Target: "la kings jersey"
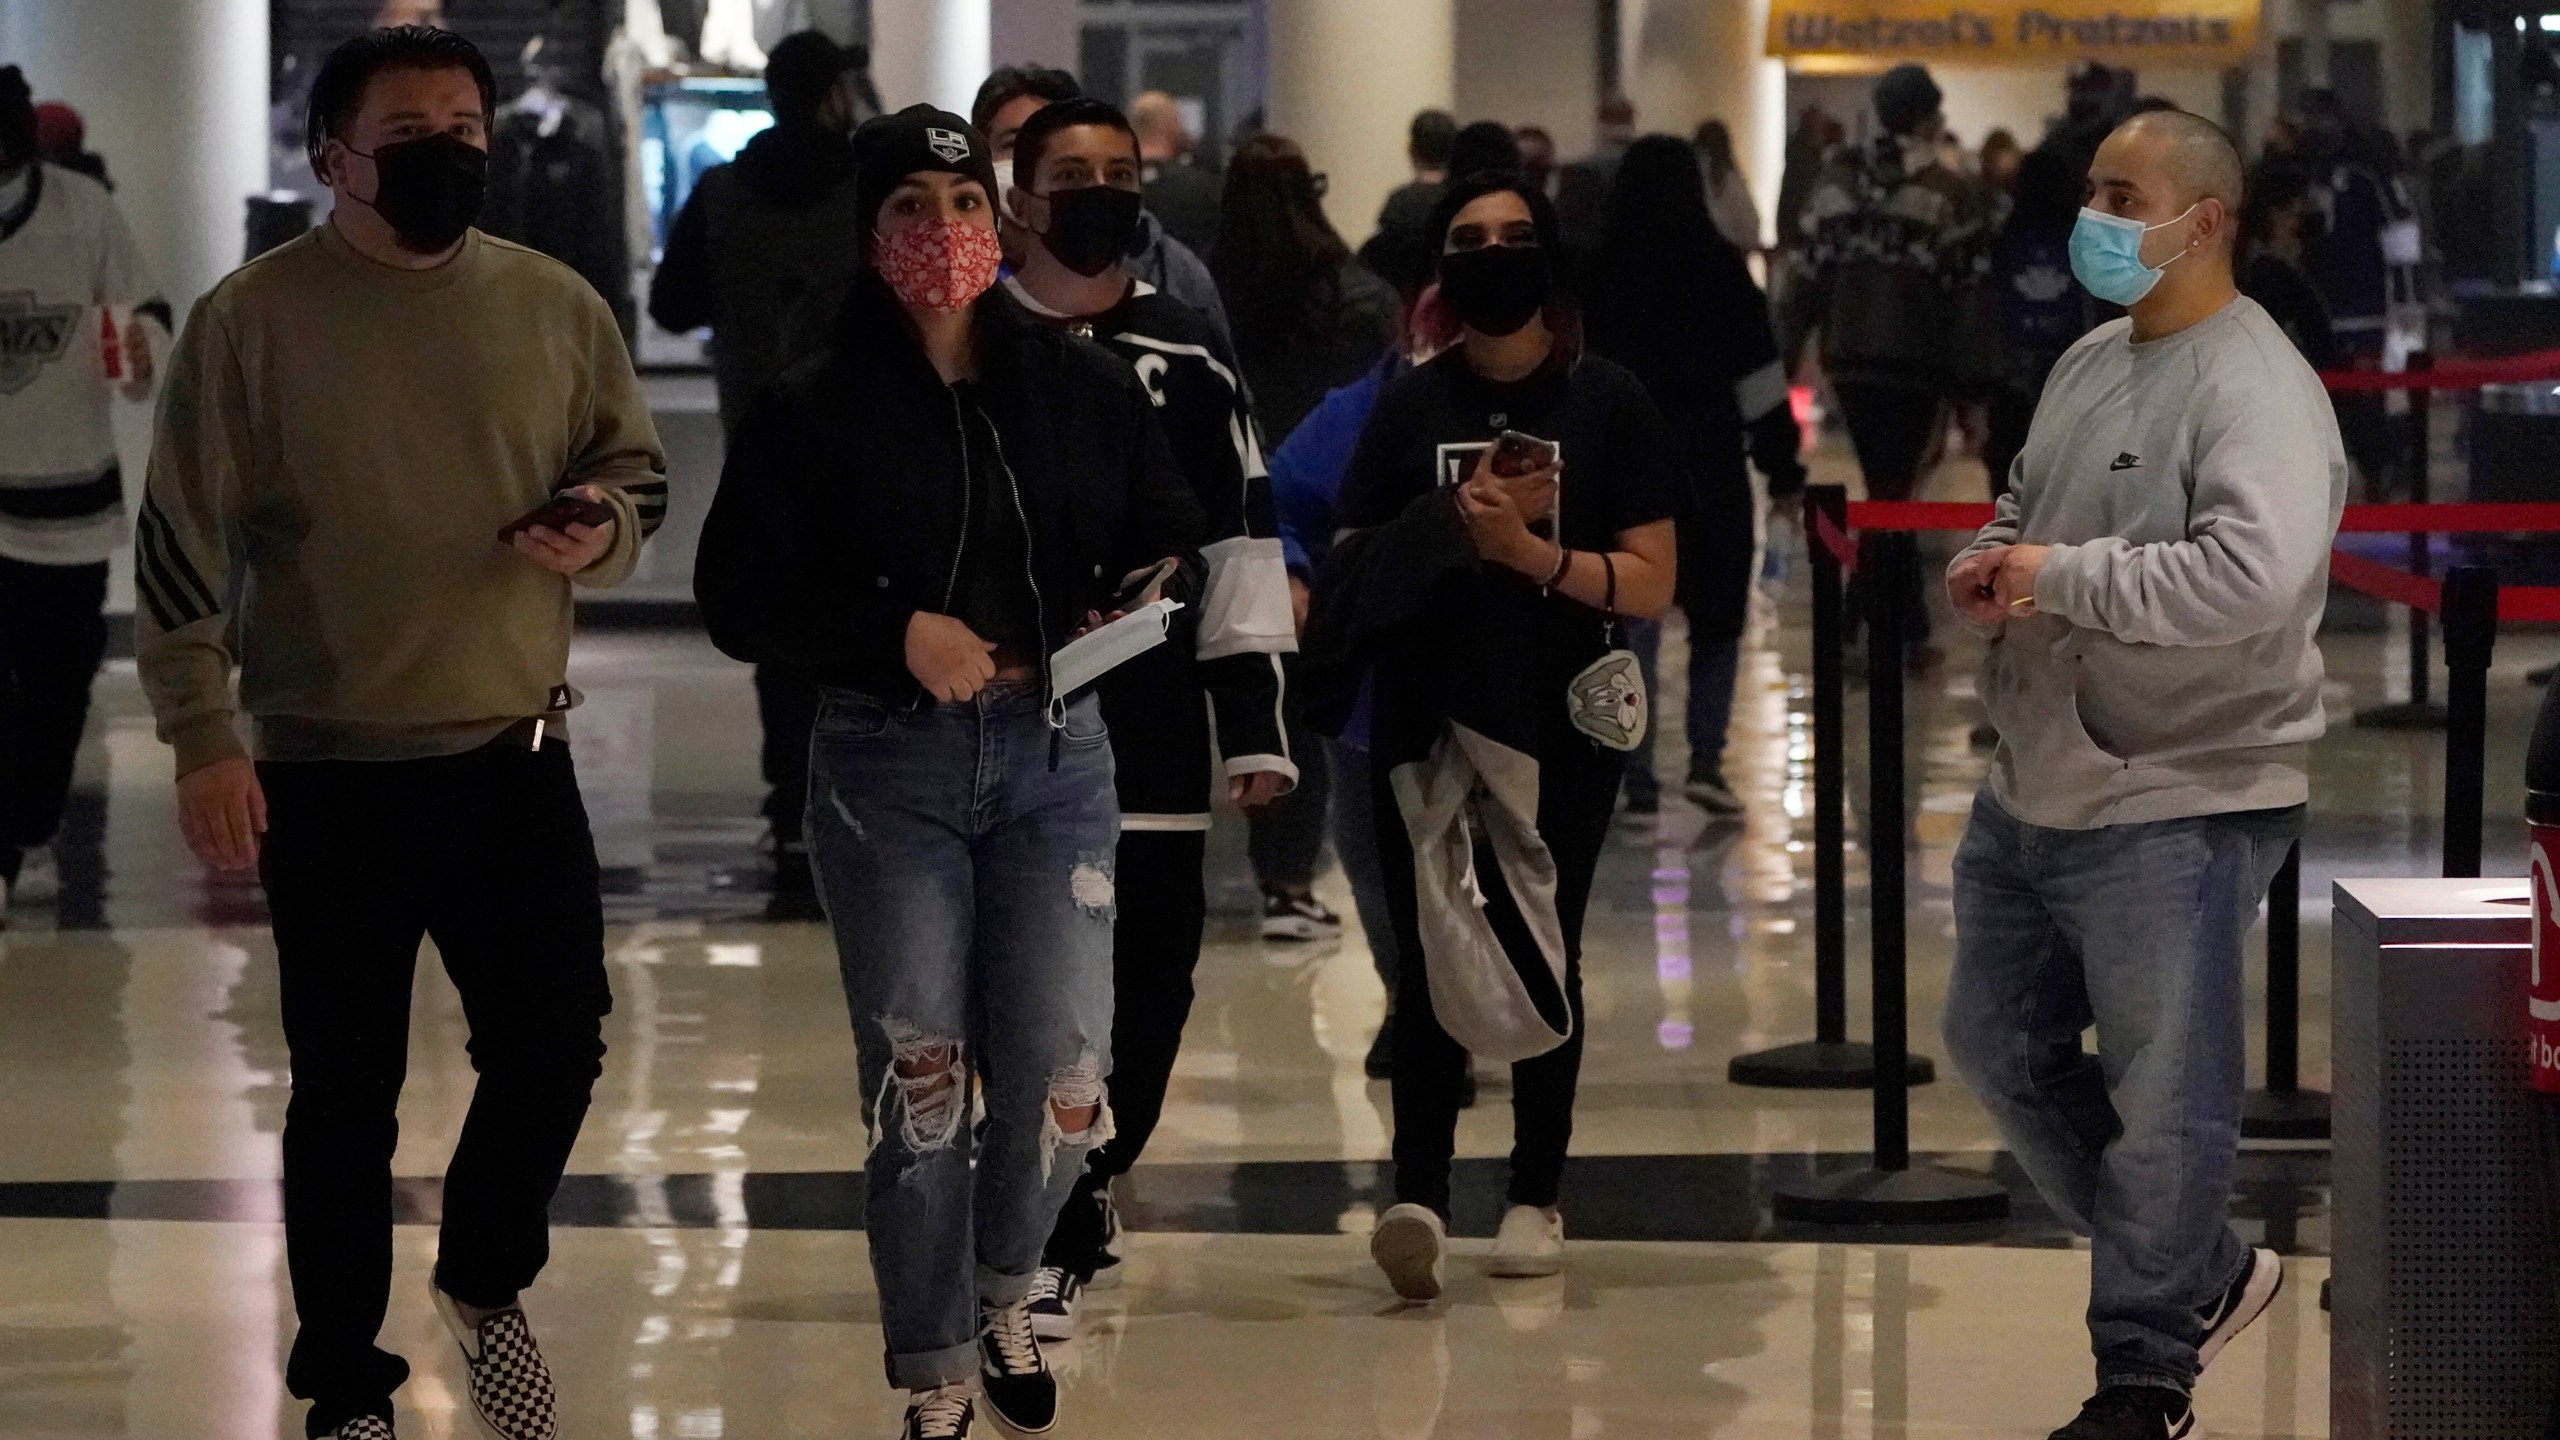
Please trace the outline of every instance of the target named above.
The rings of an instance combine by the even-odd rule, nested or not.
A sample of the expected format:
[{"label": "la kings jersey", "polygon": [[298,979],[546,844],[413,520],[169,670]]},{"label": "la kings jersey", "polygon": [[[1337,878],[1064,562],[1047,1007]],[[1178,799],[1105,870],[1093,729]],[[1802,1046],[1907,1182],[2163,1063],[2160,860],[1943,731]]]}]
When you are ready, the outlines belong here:
[{"label": "la kings jersey", "polygon": [[26,199],[0,218],[0,436],[0,556],[31,564],[70,565],[102,562],[125,542],[125,508],[111,419],[111,391],[101,347],[102,306],[136,306],[155,313],[166,329],[169,314],[143,270],[133,239],[104,186],[84,175],[40,163],[31,170]]},{"label": "la kings jersey", "polygon": [[1203,314],[1139,281],[1112,311],[1072,322],[1041,305],[1016,279],[1007,281],[1014,298],[1035,314],[1070,326],[1126,359],[1146,387],[1172,450],[1205,511],[1207,580],[1201,600],[1169,643],[1105,676],[1099,694],[1113,741],[1124,830],[1200,830],[1210,825],[1213,713],[1217,746],[1229,777],[1267,770],[1297,778],[1282,716],[1286,679],[1284,656],[1296,652],[1296,640],[1286,570],[1258,434],[1236,363],[1224,339]]}]

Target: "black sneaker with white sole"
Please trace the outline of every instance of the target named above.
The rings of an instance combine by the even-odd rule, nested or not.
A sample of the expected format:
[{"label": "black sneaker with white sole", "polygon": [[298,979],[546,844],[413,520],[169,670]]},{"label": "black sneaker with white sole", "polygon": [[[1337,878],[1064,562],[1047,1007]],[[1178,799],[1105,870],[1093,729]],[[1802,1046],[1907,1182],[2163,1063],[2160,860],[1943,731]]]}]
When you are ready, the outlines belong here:
[{"label": "black sneaker with white sole", "polygon": [[1058,1410],[1058,1386],[1034,1331],[1028,1302],[1003,1307],[980,1303],[981,1387],[989,1410],[1001,1428],[1016,1435],[1041,1435],[1055,1426]]},{"label": "black sneaker with white sole", "polygon": [[974,1427],[975,1399],[964,1385],[952,1384],[933,1389],[911,1392],[900,1440],[969,1440]]},{"label": "black sneaker with white sole", "polygon": [[2188,1396],[2167,1388],[2148,1386],[2109,1386],[2095,1394],[2071,1423],[2052,1433],[2048,1440],[2184,1440],[2194,1429],[2194,1413]]},{"label": "black sneaker with white sole", "polygon": [[2198,1361],[2199,1374],[2212,1363],[2234,1338],[2260,1317],[2280,1294],[2284,1281],[2284,1264],[2276,1251],[2261,1247],[2252,1250],[2249,1263],[2219,1298],[2198,1312],[2202,1331]]},{"label": "black sneaker with white sole", "polygon": [[1066,1267],[1044,1265],[1037,1273],[1027,1300],[1035,1336],[1043,1342],[1072,1340],[1075,1335],[1074,1311],[1086,1285]]},{"label": "black sneaker with white sole", "polygon": [[387,1417],[367,1414],[349,1419],[322,1436],[319,1440],[397,1440],[392,1421]]},{"label": "black sneaker with white sole", "polygon": [[1310,942],[1339,938],[1344,930],[1341,917],[1311,895],[1296,896],[1274,893],[1265,893],[1261,936],[1265,941],[1286,942]]},{"label": "black sneaker with white sole", "polygon": [[556,1401],[552,1378],[520,1307],[495,1311],[475,1325],[465,1320],[456,1301],[439,1287],[431,1287],[436,1310],[461,1350],[468,1370],[468,1391],[475,1420],[487,1440],[557,1440]]}]

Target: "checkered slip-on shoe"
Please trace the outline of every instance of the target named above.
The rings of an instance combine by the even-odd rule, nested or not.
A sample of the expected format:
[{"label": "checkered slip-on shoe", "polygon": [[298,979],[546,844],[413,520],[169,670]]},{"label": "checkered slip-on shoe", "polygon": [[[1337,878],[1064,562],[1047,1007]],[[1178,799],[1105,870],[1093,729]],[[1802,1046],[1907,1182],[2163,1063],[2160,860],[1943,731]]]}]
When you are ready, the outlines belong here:
[{"label": "checkered slip-on shoe", "polygon": [[482,1433],[490,1440],[557,1440],[553,1381],[520,1308],[511,1308],[493,1313],[475,1328],[465,1321],[452,1297],[430,1285],[437,1312],[461,1350],[467,1366],[472,1410]]},{"label": "checkered slip-on shoe", "polygon": [[379,1416],[365,1415],[348,1420],[329,1433],[323,1440],[397,1440],[391,1420]]}]

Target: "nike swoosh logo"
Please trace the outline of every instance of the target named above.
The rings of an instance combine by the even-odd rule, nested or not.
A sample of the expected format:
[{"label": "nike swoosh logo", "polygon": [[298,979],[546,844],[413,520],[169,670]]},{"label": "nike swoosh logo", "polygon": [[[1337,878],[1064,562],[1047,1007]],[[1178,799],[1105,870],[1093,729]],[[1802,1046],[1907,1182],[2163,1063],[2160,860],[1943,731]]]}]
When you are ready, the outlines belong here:
[{"label": "nike swoosh logo", "polygon": [[2121,452],[2111,464],[2110,472],[2120,471],[2132,468],[2138,468],[2140,462],[2137,456]]}]

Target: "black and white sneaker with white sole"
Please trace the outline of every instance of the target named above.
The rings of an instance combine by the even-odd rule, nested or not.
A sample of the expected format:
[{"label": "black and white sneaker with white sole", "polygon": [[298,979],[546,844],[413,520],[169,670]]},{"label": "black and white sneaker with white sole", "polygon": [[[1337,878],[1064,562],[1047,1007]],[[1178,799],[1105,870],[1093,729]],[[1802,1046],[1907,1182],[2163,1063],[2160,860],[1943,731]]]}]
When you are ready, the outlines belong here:
[{"label": "black and white sneaker with white sole", "polygon": [[2211,1365],[2228,1344],[2266,1311],[2282,1290],[2285,1278],[2282,1257],[2273,1250],[2261,1247],[2251,1251],[2250,1262],[2220,1297],[2199,1312],[2203,1335],[2199,1346],[2198,1373]]},{"label": "black and white sneaker with white sole", "polygon": [[1017,1436],[1046,1434],[1057,1423],[1058,1385],[1033,1329],[1028,1301],[1008,1306],[980,1305],[981,1387],[990,1413],[1002,1429]]},{"label": "black and white sneaker with white sole", "polygon": [[1035,1337],[1044,1342],[1062,1342],[1075,1337],[1075,1308],[1085,1287],[1072,1271],[1060,1266],[1043,1266],[1037,1273],[1027,1301]]},{"label": "black and white sneaker with white sole", "polygon": [[465,1320],[456,1301],[437,1286],[430,1285],[436,1311],[462,1351],[468,1371],[468,1391],[475,1420],[487,1440],[557,1440],[556,1399],[552,1379],[521,1308],[512,1307],[492,1313],[475,1326]]},{"label": "black and white sneaker with white sole", "polygon": [[396,1440],[396,1434],[391,1420],[383,1416],[363,1415],[348,1420],[321,1437],[320,1440]]},{"label": "black and white sneaker with white sole", "polygon": [[2052,1433],[2048,1440],[2186,1440],[2196,1427],[2190,1398],[2170,1389],[2148,1386],[2109,1386],[2095,1394],[2071,1423]]},{"label": "black and white sneaker with white sole", "polygon": [[1310,942],[1340,938],[1344,927],[1341,917],[1311,895],[1297,896],[1267,893],[1265,897],[1261,936],[1267,942]]},{"label": "black and white sneaker with white sole", "polygon": [[912,1391],[899,1440],[969,1440],[973,1431],[975,1416],[975,1399],[964,1385],[952,1384],[933,1389]]}]

